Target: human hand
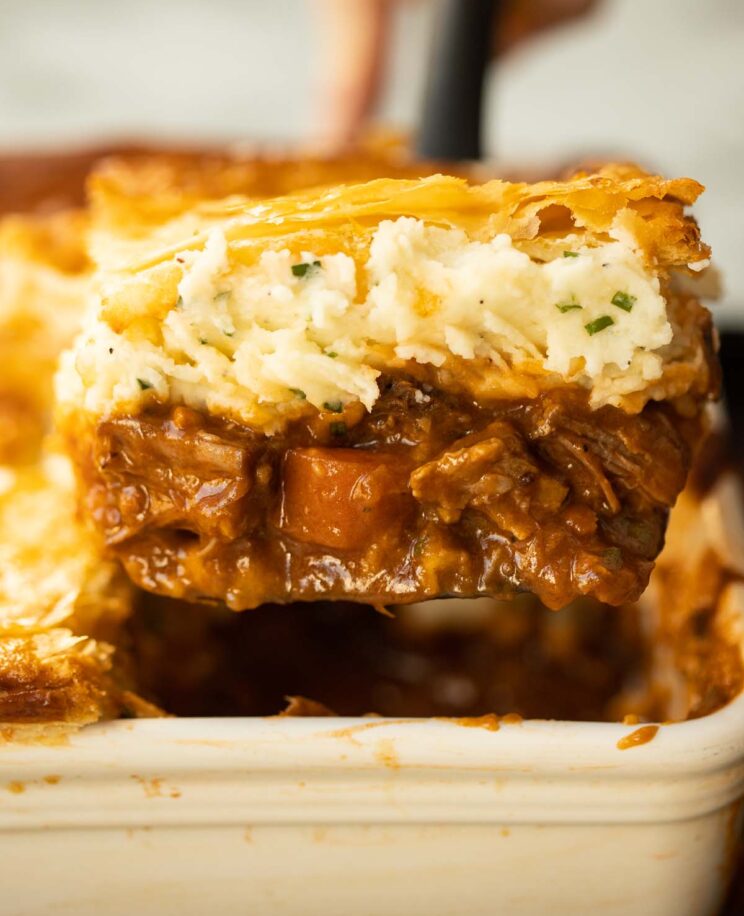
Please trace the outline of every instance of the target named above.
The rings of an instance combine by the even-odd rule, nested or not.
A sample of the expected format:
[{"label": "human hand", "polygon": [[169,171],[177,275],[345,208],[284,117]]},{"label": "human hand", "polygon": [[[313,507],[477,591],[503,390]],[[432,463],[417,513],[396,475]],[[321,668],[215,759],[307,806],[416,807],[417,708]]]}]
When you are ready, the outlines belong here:
[{"label": "human hand", "polygon": [[[321,99],[319,140],[322,146],[331,149],[340,149],[352,143],[368,122],[375,108],[383,81],[394,11],[399,7],[418,0],[314,0],[319,16],[321,33],[323,69],[320,88]],[[494,52],[503,55],[537,34],[588,13],[599,0],[502,0],[502,7],[494,37]]]}]

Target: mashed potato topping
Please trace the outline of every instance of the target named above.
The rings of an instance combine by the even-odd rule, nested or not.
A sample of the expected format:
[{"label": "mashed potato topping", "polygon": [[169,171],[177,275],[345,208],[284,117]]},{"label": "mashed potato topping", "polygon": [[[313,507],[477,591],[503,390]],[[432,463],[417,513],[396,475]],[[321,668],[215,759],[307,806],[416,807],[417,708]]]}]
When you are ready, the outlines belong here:
[{"label": "mashed potato topping", "polygon": [[597,405],[644,388],[663,373],[661,350],[673,336],[659,282],[627,240],[612,240],[598,246],[568,245],[560,255],[543,262],[516,248],[508,234],[498,234],[489,241],[472,240],[462,229],[433,226],[411,216],[382,221],[373,232],[366,261],[360,265],[346,253],[317,254],[312,251],[266,250],[251,264],[231,263],[229,246],[222,230],[214,228],[202,250],[182,252],[183,269],[175,300],[163,319],[159,343],[124,330],[119,334],[98,318],[88,327],[62,373],[63,398],[77,390],[88,410],[101,412],[135,404],[154,395],[161,401],[182,400],[192,405],[249,417],[261,404],[287,408],[301,400],[317,407],[359,399],[369,410],[378,396],[377,377],[386,366],[411,361],[440,368],[454,361],[473,361],[501,371],[527,365],[589,389]]}]

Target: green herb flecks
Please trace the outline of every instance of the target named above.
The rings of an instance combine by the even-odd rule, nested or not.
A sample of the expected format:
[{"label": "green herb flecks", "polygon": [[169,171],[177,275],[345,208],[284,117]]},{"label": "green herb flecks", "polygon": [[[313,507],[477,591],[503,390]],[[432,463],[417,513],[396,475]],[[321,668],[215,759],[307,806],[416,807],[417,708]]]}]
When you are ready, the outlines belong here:
[{"label": "green herb flecks", "polygon": [[321,263],[318,259],[311,262],[304,262],[291,266],[291,270],[294,276],[300,278],[305,277],[321,267]]},{"label": "green herb flecks", "polygon": [[574,301],[569,302],[561,303],[556,304],[556,308],[562,313],[568,312],[572,310],[581,310],[583,307],[579,303]]},{"label": "green herb flecks", "polygon": [[207,338],[201,337],[200,336],[199,341],[201,345],[206,345],[209,343],[208,342]]},{"label": "green herb flecks", "polygon": [[176,301],[175,307],[179,309],[183,308],[184,304],[184,302],[183,297],[179,295]]},{"label": "green herb flecks", "polygon": [[154,387],[152,383],[148,382],[148,381],[138,377],[137,382],[141,390],[146,390],[151,389]]},{"label": "green herb flecks", "polygon": [[575,258],[579,257],[579,253],[565,250],[564,252],[563,250],[563,257],[566,258]]},{"label": "green herb flecks", "polygon": [[341,401],[329,401],[323,403],[323,408],[327,411],[334,413],[341,413],[343,410],[343,405]]},{"label": "green herb flecks", "polygon": [[334,351],[326,351],[325,355],[332,359],[336,359],[338,357],[338,353]]},{"label": "green herb flecks", "polygon": [[347,431],[347,426],[345,422],[340,421],[330,423],[330,432],[332,436],[336,437],[345,436]]},{"label": "green herb flecks", "polygon": [[607,315],[603,315],[591,321],[584,326],[588,334],[592,336],[615,324],[613,317]]},{"label": "green herb flecks", "polygon": [[301,400],[305,400],[307,396],[304,391],[298,388],[289,388],[290,392],[296,397]]},{"label": "green herb flecks", "polygon": [[611,303],[615,306],[627,312],[631,312],[633,306],[636,301],[636,297],[622,291],[617,291],[611,299]]}]

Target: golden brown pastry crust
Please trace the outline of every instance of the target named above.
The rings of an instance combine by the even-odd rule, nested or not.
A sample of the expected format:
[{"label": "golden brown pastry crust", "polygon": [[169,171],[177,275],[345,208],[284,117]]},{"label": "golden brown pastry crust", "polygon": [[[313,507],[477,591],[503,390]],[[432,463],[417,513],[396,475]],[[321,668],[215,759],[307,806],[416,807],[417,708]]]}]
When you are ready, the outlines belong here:
[{"label": "golden brown pastry crust", "polygon": [[[595,247],[617,240],[630,240],[650,272],[659,277],[676,335],[669,347],[659,351],[664,360],[663,375],[643,390],[613,396],[613,403],[635,413],[648,401],[715,393],[715,342],[706,310],[689,295],[675,295],[669,275],[681,272],[696,276],[711,256],[694,219],[686,211],[704,189],[694,179],[663,179],[630,164],[613,164],[560,181],[543,181],[531,184],[493,180],[477,186],[455,176],[434,175],[423,179],[383,179],[299,192],[257,203],[254,197],[236,196],[215,200],[214,194],[239,187],[263,193],[283,185],[291,170],[275,175],[271,167],[207,165],[202,172],[195,164],[162,159],[131,166],[121,161],[107,163],[91,179],[93,253],[99,263],[100,317],[116,333],[127,333],[158,348],[161,344],[160,323],[176,303],[178,285],[184,274],[182,253],[203,249],[211,231],[218,226],[227,239],[231,264],[253,264],[265,250],[313,251],[317,256],[341,252],[355,259],[359,288],[364,288],[363,269],[373,232],[381,221],[409,215],[436,226],[464,229],[470,238],[479,242],[506,232],[516,248],[539,262],[559,257],[567,247]],[[542,360],[526,358],[495,371],[490,360],[449,358],[439,370],[425,369],[438,386],[458,385],[477,398],[530,398],[563,382],[545,369]],[[387,352],[379,354],[379,363],[419,376],[423,370],[411,360],[403,361]],[[266,417],[256,407],[256,426],[269,425],[277,419],[268,407]],[[336,163],[324,176],[342,177],[345,168]],[[356,159],[357,174],[365,170]],[[606,402],[600,393],[595,403]]]},{"label": "golden brown pastry crust", "polygon": [[[608,239],[614,226],[632,232],[649,263],[662,270],[699,263],[710,257],[710,249],[701,240],[696,221],[684,212],[703,191],[703,186],[691,179],[663,179],[631,165],[606,165],[594,174],[580,173],[564,181],[545,181],[529,184],[493,180],[476,186],[451,175],[432,175],[424,179],[384,178],[322,189],[312,188],[279,197],[255,207],[249,194],[216,201],[208,178],[185,197],[193,205],[188,230],[176,219],[166,223],[178,211],[164,204],[161,210],[142,194],[128,192],[126,172],[121,164],[91,177],[90,191],[94,224],[103,237],[99,252],[102,266],[134,273],[164,262],[177,251],[203,247],[208,231],[219,221],[229,221],[225,232],[239,259],[249,261],[252,246],[300,248],[310,236],[317,246],[315,234],[321,229],[329,249],[367,248],[370,232],[380,220],[410,215],[440,226],[463,228],[474,238],[506,232],[534,257],[547,257],[563,248],[565,236],[575,233],[578,244],[597,244]],[[142,241],[144,232],[156,233]]]},{"label": "golden brown pastry crust", "polygon": [[[388,142],[368,142],[343,155],[286,155],[264,152],[252,155],[245,152],[179,152],[110,156],[97,162],[88,179],[88,191],[97,220],[111,230],[132,231],[131,217],[135,211],[141,228],[162,223],[205,201],[218,200],[237,195],[249,198],[267,198],[280,197],[305,189],[349,183],[358,183],[380,178],[415,179],[442,171],[442,163],[430,163],[411,160],[408,150]],[[452,175],[476,176],[475,167],[456,166],[449,170]]]},{"label": "golden brown pastry crust", "polygon": [[744,681],[742,650],[742,608],[744,604],[744,542],[741,535],[741,482],[738,475],[726,468],[724,459],[727,449],[721,433],[714,433],[706,442],[691,479],[671,513],[664,551],[659,556],[648,588],[638,603],[645,618],[651,656],[645,681],[616,701],[617,711],[633,711],[651,719],[661,716],[676,722],[708,715],[732,700],[741,692]]},{"label": "golden brown pastry crust", "polygon": [[124,704],[120,686],[121,664],[114,659],[113,642],[120,638],[122,625],[132,608],[132,589],[115,563],[102,558],[96,538],[76,519],[73,480],[64,458],[47,458],[45,464],[13,471],[3,468],[4,493],[0,494],[0,722],[60,722],[77,725],[120,714]]},{"label": "golden brown pastry crust", "polygon": [[48,431],[51,416],[52,382],[59,354],[72,340],[79,327],[85,305],[85,283],[91,267],[83,244],[87,218],[82,211],[66,211],[46,216],[15,215],[0,219],[0,415],[0,464],[37,460],[42,436]]}]

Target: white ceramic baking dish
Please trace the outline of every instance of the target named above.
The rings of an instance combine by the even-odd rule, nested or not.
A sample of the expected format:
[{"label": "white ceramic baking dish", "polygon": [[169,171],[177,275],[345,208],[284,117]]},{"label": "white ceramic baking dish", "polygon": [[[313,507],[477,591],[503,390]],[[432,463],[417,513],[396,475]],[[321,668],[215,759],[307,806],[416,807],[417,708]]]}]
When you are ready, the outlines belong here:
[{"label": "white ceramic baking dish", "polygon": [[[0,909],[4,916],[71,913],[80,916],[243,914],[282,916],[404,916],[470,916],[568,914],[575,916],[703,916],[717,912],[733,864],[744,788],[744,699],[744,694],[706,718],[661,727],[651,741],[635,744],[624,740],[639,726],[540,721],[459,723],[453,721],[362,719],[214,719],[122,721],[89,727],[59,743],[25,744],[13,739],[0,748]],[[742,544],[741,517],[730,513],[740,493],[724,478],[699,512],[700,524],[732,566],[731,545]],[[722,597],[717,614],[744,645],[744,586],[733,580]]]}]

